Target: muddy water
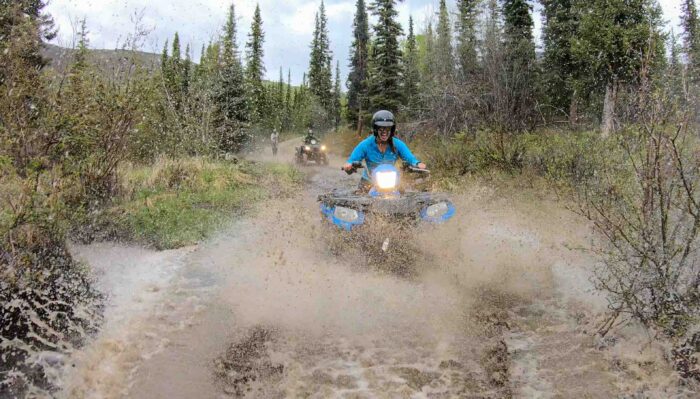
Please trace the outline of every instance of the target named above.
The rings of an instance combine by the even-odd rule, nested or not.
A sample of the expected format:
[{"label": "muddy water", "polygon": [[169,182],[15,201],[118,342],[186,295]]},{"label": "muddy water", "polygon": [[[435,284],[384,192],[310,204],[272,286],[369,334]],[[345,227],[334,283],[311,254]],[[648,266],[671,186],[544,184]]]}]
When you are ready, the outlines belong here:
[{"label": "muddy water", "polygon": [[[447,225],[422,229],[417,235],[417,273],[408,278],[369,267],[356,255],[337,256],[328,249],[330,231],[320,222],[314,195],[337,185],[351,186],[355,181],[337,170],[341,161],[336,159],[329,167],[309,166],[308,191],[293,200],[271,202],[254,217],[238,222],[212,240],[197,247],[162,253],[104,245],[76,249],[102,275],[103,289],[112,295],[104,329],[92,344],[73,356],[72,367],[64,374],[64,397],[203,398],[235,397],[396,398],[491,397],[619,397],[639,394],[651,397],[681,395],[657,347],[642,352],[634,342],[639,333],[620,332],[619,342],[598,342],[592,336],[605,300],[595,295],[588,280],[594,260],[572,247],[587,244],[585,230],[565,212],[534,201],[497,197],[492,190],[475,184],[467,193],[455,197],[460,214]],[[291,160],[292,144],[283,143],[279,158]]]}]

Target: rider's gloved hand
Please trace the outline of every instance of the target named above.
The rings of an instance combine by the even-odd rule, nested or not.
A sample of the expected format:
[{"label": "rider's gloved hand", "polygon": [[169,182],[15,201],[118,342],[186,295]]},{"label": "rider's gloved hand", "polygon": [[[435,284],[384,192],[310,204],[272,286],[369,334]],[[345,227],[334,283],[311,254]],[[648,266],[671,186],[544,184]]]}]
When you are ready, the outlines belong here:
[{"label": "rider's gloved hand", "polygon": [[420,169],[426,169],[426,164],[422,162],[419,163],[415,166]]},{"label": "rider's gloved hand", "polygon": [[350,163],[345,163],[343,166],[343,170],[347,171],[346,172],[351,170],[353,169],[353,165]]}]

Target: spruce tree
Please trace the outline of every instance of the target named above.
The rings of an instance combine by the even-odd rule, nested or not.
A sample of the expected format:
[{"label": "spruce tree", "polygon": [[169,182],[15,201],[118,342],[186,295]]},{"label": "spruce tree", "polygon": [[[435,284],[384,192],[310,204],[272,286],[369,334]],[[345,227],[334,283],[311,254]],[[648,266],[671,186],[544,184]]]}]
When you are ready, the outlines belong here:
[{"label": "spruce tree", "polygon": [[668,70],[665,75],[666,83],[670,98],[678,104],[684,104],[685,95],[684,84],[684,80],[685,70],[680,58],[682,51],[681,45],[679,44],[675,35],[672,30],[669,42],[670,50]]},{"label": "spruce tree", "polygon": [[351,48],[350,70],[348,75],[347,112],[348,121],[356,128],[360,127],[362,118],[367,106],[367,87],[366,82],[368,70],[368,47],[370,38],[369,31],[368,16],[364,0],[357,0],[356,5],[356,10],[353,25],[353,40]]},{"label": "spruce tree", "polygon": [[697,84],[700,79],[700,23],[698,19],[697,7],[694,0],[684,0],[682,11],[681,19],[684,32],[684,44],[690,78],[693,84]]},{"label": "spruce tree", "polygon": [[247,92],[251,102],[250,113],[250,118],[253,123],[258,122],[265,111],[265,108],[267,100],[265,87],[263,85],[263,76],[265,72],[263,61],[264,49],[263,51],[264,34],[262,27],[262,22],[259,3],[255,10],[251,28],[246,45],[246,78]]},{"label": "spruce tree", "polygon": [[437,37],[435,45],[435,59],[436,75],[439,82],[443,85],[452,80],[454,69],[454,60],[452,44],[452,36],[451,25],[448,11],[445,0],[440,0],[438,14]]},{"label": "spruce tree", "polygon": [[[249,118],[243,71],[238,54],[236,35],[235,10],[232,4],[227,15],[227,21],[224,27],[223,43],[223,53],[221,59],[221,70],[215,89],[214,101],[216,105],[216,120],[218,136],[217,143],[219,150],[226,152],[237,152],[247,143],[248,137],[245,131]],[[207,50],[207,65],[212,67],[212,72],[218,68],[219,58],[219,45],[211,44]]]},{"label": "spruce tree", "polygon": [[577,119],[576,79],[581,75],[586,73],[578,68],[578,64],[574,62],[572,54],[572,46],[577,37],[580,13],[575,3],[581,0],[540,0],[543,6],[543,25],[544,63],[545,67],[543,71],[544,91],[547,103],[555,109],[557,114],[568,111],[569,119],[573,124]]},{"label": "spruce tree", "polygon": [[420,75],[417,43],[414,31],[413,17],[409,16],[409,32],[407,38],[405,51],[403,56],[404,74],[403,94],[405,101],[405,107],[410,115],[416,110],[418,100]]},{"label": "spruce tree", "polygon": [[161,55],[161,72],[163,77],[167,82],[167,76],[169,72],[169,55],[168,51],[169,47],[169,41],[170,40],[166,39]]},{"label": "spruce tree", "polygon": [[181,92],[186,96],[189,90],[190,83],[192,78],[191,73],[192,75],[192,66],[190,45],[187,43],[185,54],[185,59],[182,66],[182,87]]},{"label": "spruce tree", "polygon": [[432,22],[429,21],[424,34],[424,47],[421,53],[421,59],[422,79],[424,82],[424,86],[427,86],[433,82],[435,77],[435,64],[434,49],[435,37]]},{"label": "spruce tree", "polygon": [[336,132],[340,123],[341,115],[341,83],[339,62],[338,60],[336,64],[335,75],[335,79],[333,93],[333,107],[334,127]]},{"label": "spruce tree", "polygon": [[506,81],[504,83],[509,89],[507,94],[509,106],[509,128],[520,131],[527,128],[534,109],[535,66],[535,47],[533,33],[534,23],[531,14],[531,7],[526,0],[505,0],[503,6],[506,61],[505,68],[507,72],[505,76]]},{"label": "spruce tree", "polygon": [[476,27],[481,0],[457,0],[458,15],[456,23],[457,39],[457,57],[460,70],[460,76],[464,81],[475,74],[478,68],[477,51],[477,42]]},{"label": "spruce tree", "polygon": [[592,0],[580,6],[583,7],[576,41],[573,47],[574,60],[584,66],[588,79],[579,82],[580,89],[589,91],[594,98],[600,98],[603,94],[602,133],[605,137],[614,129],[613,123],[616,112],[617,93],[620,87],[638,85],[642,68],[648,71],[648,76],[653,77],[659,74],[665,60],[664,40],[661,31],[661,10],[654,0],[634,0],[624,1]]},{"label": "spruce tree", "polygon": [[401,79],[402,75],[401,54],[398,40],[402,33],[401,25],[396,20],[398,14],[395,0],[374,0],[371,9],[378,22],[373,26],[374,38],[372,45],[369,67],[368,89],[371,112],[381,109],[386,109],[394,112],[398,112],[402,103],[402,94]]},{"label": "spruce tree", "polygon": [[321,4],[315,20],[315,28],[313,36],[308,77],[309,90],[316,96],[324,109],[330,114],[332,114],[333,101],[332,100],[332,89],[333,87],[331,66],[332,54],[330,48],[330,43],[327,25],[327,18],[325,14],[325,6],[322,0]]}]

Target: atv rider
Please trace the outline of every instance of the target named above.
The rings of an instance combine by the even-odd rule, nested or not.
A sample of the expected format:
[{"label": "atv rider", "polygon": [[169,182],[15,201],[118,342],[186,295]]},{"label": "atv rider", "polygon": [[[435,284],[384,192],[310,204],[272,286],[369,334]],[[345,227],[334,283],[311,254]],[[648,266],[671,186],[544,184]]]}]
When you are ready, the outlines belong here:
[{"label": "atv rider", "polygon": [[304,139],[304,144],[308,145],[313,143],[310,142],[313,140],[315,140],[316,142],[320,141],[313,135],[313,132],[311,128],[309,128],[308,132]]},{"label": "atv rider", "polygon": [[276,129],[273,129],[273,131],[270,137],[271,144],[272,150],[273,155],[276,156],[278,151],[279,135],[279,134]]},{"label": "atv rider", "polygon": [[365,161],[367,167],[364,171],[358,187],[359,191],[367,192],[371,187],[371,182],[370,177],[374,168],[381,164],[394,164],[399,157],[410,165],[421,169],[425,169],[426,165],[416,158],[405,143],[394,136],[396,129],[396,125],[394,116],[390,111],[384,110],[380,110],[373,115],[372,120],[372,125],[373,135],[360,142],[352,152],[343,169],[348,172],[353,169],[352,162],[358,162]]}]

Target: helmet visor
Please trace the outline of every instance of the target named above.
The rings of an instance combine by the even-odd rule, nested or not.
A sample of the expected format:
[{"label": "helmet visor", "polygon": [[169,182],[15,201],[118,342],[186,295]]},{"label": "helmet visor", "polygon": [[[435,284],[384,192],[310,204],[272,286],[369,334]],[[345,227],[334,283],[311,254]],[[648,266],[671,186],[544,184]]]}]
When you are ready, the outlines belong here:
[{"label": "helmet visor", "polygon": [[394,122],[392,121],[377,121],[373,123],[375,126],[384,127],[392,127],[394,126]]}]

